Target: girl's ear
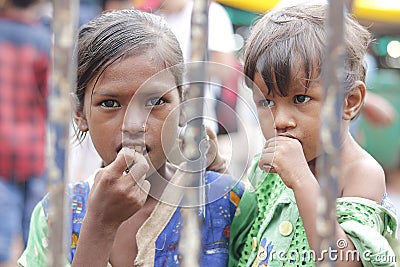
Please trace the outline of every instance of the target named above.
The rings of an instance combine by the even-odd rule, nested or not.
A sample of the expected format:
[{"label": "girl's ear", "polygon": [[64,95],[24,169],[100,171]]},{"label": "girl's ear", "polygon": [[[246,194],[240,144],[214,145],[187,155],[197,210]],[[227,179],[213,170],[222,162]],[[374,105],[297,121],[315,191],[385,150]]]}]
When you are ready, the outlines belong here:
[{"label": "girl's ear", "polygon": [[356,86],[350,91],[346,94],[344,101],[344,105],[343,114],[342,118],[345,120],[350,120],[354,118],[361,110],[364,103],[365,96],[366,92],[366,87],[364,83],[360,81],[358,81],[357,83],[356,81]]},{"label": "girl's ear", "polygon": [[87,132],[89,130],[86,118],[82,111],[77,111],[75,112],[74,113],[74,120],[78,128],[81,132]]}]

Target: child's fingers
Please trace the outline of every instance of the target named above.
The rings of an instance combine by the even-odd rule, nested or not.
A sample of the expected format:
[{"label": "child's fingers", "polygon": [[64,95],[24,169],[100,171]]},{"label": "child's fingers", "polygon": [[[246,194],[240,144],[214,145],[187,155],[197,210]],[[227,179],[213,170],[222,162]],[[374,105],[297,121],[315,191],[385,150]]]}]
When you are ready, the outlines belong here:
[{"label": "child's fingers", "polygon": [[139,188],[140,189],[139,192],[141,196],[141,201],[142,201],[141,205],[143,206],[144,205],[150,190],[151,185],[149,181],[144,179],[142,183],[137,185]]},{"label": "child's fingers", "polygon": [[123,171],[124,175],[128,175],[132,177],[132,179],[135,183],[136,184],[141,185],[145,179],[146,178],[146,174],[149,169],[149,165],[148,165],[147,161],[143,155],[139,153],[134,153],[134,157],[131,162],[130,164],[129,162],[128,168]]},{"label": "child's fingers", "polygon": [[[268,172],[275,172],[274,170],[273,161],[274,157],[273,153],[263,153],[260,158],[258,164],[260,169],[261,169]],[[266,150],[265,148],[263,152]]]},{"label": "child's fingers", "polygon": [[108,166],[111,171],[117,174],[119,174],[118,176],[128,169],[131,166],[135,159],[135,151],[136,150],[125,147],[123,147],[118,153],[116,159]]},{"label": "child's fingers", "polygon": [[275,139],[273,138],[266,141],[265,145],[258,163],[260,169],[261,169],[267,172],[275,172],[274,165],[273,167],[274,154],[276,150],[276,146]]}]

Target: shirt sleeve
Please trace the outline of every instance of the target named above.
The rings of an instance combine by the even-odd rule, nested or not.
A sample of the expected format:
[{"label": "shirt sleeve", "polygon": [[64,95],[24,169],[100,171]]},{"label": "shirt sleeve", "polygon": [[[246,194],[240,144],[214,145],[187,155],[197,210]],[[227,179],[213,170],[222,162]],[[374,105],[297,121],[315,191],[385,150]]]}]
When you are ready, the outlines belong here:
[{"label": "shirt sleeve", "polygon": [[31,219],[28,242],[25,250],[19,259],[18,262],[19,265],[24,267],[37,266],[46,266],[46,260],[47,262],[46,253],[48,246],[48,227],[46,218],[43,207],[42,202],[39,202],[36,206],[32,214]]},{"label": "shirt sleeve", "polygon": [[372,201],[365,199],[352,197],[354,198],[347,198],[337,203],[337,214],[340,225],[351,240],[356,248],[359,256],[362,261],[364,267],[395,266],[398,250],[396,232],[397,221],[393,216],[390,211]]}]

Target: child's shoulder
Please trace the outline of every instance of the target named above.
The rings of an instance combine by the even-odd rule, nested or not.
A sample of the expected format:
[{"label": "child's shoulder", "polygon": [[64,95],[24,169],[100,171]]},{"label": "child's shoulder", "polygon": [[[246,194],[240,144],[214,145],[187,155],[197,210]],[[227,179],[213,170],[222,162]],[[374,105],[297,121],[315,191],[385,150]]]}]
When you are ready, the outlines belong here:
[{"label": "child's shoulder", "polygon": [[385,174],[381,165],[366,151],[362,149],[358,149],[353,155],[342,161],[341,188],[342,196],[354,197],[355,196],[370,199],[378,203],[381,203],[384,194],[386,190],[385,187]]}]

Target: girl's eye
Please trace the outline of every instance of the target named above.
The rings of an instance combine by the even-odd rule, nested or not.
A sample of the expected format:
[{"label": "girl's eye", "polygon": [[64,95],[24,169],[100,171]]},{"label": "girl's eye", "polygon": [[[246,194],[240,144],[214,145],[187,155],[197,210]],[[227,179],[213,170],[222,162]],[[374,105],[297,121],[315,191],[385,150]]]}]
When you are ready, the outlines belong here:
[{"label": "girl's eye", "polygon": [[276,104],[271,100],[266,99],[264,100],[260,100],[260,102],[261,106],[269,108],[274,106]]},{"label": "girl's eye", "polygon": [[167,102],[162,98],[156,97],[149,99],[147,103],[146,102],[146,106],[154,106],[161,105]]},{"label": "girl's eye", "polygon": [[301,104],[306,103],[311,99],[309,96],[303,95],[296,95],[295,98],[294,102],[297,104]]},{"label": "girl's eye", "polygon": [[100,105],[103,107],[107,108],[111,108],[120,107],[119,103],[117,101],[113,100],[104,100],[106,101],[102,101]]}]

